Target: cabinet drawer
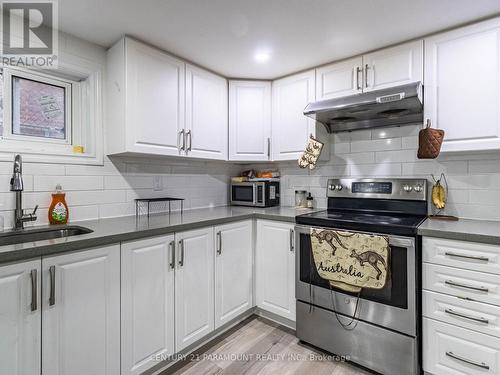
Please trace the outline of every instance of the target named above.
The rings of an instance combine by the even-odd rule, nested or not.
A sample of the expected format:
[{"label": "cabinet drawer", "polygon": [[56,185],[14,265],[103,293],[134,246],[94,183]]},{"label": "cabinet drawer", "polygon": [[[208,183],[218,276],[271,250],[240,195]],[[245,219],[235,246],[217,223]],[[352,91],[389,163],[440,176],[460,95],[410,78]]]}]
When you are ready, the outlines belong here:
[{"label": "cabinet drawer", "polygon": [[488,303],[500,306],[500,276],[456,268],[424,263],[423,266],[423,278],[422,285],[423,289],[448,294],[481,302]]},{"label": "cabinet drawer", "polygon": [[453,324],[479,332],[496,336],[500,338],[500,307],[462,299],[457,297],[429,291],[423,291],[422,298],[423,304],[423,308],[422,312],[423,316],[444,322]]},{"label": "cabinet drawer", "polygon": [[425,371],[437,375],[473,375],[498,374],[500,370],[500,339],[429,319],[423,317],[423,366]]},{"label": "cabinet drawer", "polygon": [[430,263],[462,268],[470,270],[500,274],[500,246],[472,242],[423,237],[423,261]]}]

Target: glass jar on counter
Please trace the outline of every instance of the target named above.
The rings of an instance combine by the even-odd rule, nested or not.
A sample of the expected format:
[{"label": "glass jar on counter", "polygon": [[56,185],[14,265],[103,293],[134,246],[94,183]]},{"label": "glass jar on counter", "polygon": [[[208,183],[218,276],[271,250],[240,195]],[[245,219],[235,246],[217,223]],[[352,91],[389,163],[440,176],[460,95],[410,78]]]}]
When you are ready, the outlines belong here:
[{"label": "glass jar on counter", "polygon": [[307,207],[307,191],[305,190],[295,190],[295,207],[299,208],[303,208]]}]

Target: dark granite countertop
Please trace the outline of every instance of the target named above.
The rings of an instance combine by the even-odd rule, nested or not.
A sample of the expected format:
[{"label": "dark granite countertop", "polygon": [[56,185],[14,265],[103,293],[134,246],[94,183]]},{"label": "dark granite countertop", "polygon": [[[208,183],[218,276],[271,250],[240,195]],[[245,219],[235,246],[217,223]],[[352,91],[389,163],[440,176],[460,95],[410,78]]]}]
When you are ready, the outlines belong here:
[{"label": "dark granite countertop", "polygon": [[431,219],[427,219],[418,227],[418,234],[424,236],[434,237],[475,242],[479,242],[491,244],[500,245],[500,221],[492,221],[465,219],[461,219],[457,221],[447,221]]},{"label": "dark granite countertop", "polygon": [[138,219],[134,216],[129,216],[105,219],[74,222],[69,224],[82,226],[91,229],[92,233],[69,237],[10,245],[0,246],[0,263],[15,262],[37,257],[84,249],[148,237],[227,223],[240,220],[257,218],[281,221],[294,222],[296,215],[313,211],[309,209],[296,209],[292,207],[252,208],[230,206],[211,208],[187,210],[182,214],[176,212],[171,214],[155,215],[148,218],[141,215]]}]

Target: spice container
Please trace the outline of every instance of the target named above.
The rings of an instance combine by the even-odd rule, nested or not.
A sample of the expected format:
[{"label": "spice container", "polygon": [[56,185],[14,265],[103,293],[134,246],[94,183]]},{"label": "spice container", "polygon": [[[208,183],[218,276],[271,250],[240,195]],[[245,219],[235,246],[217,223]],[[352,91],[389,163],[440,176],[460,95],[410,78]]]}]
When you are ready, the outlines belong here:
[{"label": "spice container", "polygon": [[307,208],[314,208],[314,199],[311,195],[311,193],[309,193],[307,199],[306,197],[307,204]]},{"label": "spice container", "polygon": [[295,207],[299,208],[303,208],[307,207],[307,198],[306,200],[307,195],[307,191],[305,190],[296,190],[295,193]]}]

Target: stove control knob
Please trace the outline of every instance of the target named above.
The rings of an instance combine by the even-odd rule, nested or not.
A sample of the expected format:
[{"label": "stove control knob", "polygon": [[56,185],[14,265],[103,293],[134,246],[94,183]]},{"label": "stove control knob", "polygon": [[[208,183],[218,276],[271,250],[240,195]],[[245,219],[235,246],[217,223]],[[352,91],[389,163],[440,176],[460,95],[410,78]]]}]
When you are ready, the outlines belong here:
[{"label": "stove control knob", "polygon": [[336,185],[336,189],[339,191],[341,191],[343,188],[343,186],[339,184],[340,185]]},{"label": "stove control knob", "polygon": [[403,188],[404,191],[408,193],[410,193],[413,189],[413,187],[409,185],[404,185]]},{"label": "stove control knob", "polygon": [[335,190],[336,189],[336,185],[330,184],[329,186],[329,190]]},{"label": "stove control knob", "polygon": [[419,193],[420,192],[423,190],[423,186],[419,184],[418,184],[414,186],[414,191]]}]

